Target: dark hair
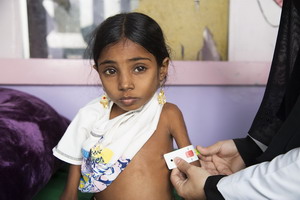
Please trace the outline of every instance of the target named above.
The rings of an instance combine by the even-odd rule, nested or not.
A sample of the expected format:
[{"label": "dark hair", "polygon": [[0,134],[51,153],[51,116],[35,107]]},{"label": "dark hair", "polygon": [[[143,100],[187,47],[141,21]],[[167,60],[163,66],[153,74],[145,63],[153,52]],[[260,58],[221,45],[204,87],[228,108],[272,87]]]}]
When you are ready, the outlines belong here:
[{"label": "dark hair", "polygon": [[148,16],[144,14],[135,12],[127,13],[118,14],[108,18],[104,21],[96,28],[91,40],[90,44],[91,56],[94,61],[96,66],[98,66],[98,60],[100,55],[105,47],[111,44],[114,44],[125,38],[130,40],[140,45],[152,54],[153,54],[156,59],[157,64],[161,66],[163,61],[166,57],[170,57],[169,54],[167,45],[166,45],[163,33],[160,27],[157,22]]}]

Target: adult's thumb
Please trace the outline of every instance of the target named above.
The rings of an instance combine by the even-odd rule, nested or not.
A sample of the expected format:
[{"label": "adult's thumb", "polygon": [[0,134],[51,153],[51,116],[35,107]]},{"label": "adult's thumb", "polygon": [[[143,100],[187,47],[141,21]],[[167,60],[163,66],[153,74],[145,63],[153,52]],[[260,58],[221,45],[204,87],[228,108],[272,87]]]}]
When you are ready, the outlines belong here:
[{"label": "adult's thumb", "polygon": [[177,156],[174,160],[175,163],[178,169],[182,172],[188,176],[188,173],[187,173],[189,169],[191,166],[191,165],[184,160],[178,157]]}]

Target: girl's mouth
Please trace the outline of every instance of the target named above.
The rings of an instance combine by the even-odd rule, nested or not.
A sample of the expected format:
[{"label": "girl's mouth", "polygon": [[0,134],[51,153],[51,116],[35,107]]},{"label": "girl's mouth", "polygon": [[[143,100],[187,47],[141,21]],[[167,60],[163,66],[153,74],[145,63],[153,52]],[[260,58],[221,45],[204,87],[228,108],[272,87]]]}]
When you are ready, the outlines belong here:
[{"label": "girl's mouth", "polygon": [[134,97],[124,97],[119,100],[123,105],[127,106],[131,106],[131,105],[135,104],[136,101],[138,101],[138,98]]}]

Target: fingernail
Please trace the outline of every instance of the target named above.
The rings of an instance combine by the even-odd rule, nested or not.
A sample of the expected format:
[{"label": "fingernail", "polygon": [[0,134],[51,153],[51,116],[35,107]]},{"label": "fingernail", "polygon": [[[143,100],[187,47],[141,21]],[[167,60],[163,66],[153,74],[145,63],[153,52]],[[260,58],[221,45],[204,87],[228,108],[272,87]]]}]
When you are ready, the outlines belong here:
[{"label": "fingernail", "polygon": [[176,165],[180,163],[180,158],[176,157],[175,156],[174,161]]}]

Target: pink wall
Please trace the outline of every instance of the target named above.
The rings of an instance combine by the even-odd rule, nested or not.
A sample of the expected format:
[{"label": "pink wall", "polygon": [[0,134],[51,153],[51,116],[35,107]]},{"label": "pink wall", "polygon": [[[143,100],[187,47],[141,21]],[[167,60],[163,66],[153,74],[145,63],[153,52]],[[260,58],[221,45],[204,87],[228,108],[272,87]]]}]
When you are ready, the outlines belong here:
[{"label": "pink wall", "polygon": [[[90,85],[99,84],[99,80],[98,76],[92,68],[90,61],[86,60],[56,59],[0,59],[0,84],[23,85]],[[167,84],[172,85],[265,85],[269,73],[270,63],[264,62],[216,62],[186,61],[173,61],[169,69],[169,75]]]},{"label": "pink wall", "polygon": [[[268,74],[269,67],[268,63],[246,63],[206,62],[190,62],[174,61],[174,67],[170,67],[169,81],[165,90],[168,101],[176,104],[181,110],[184,116],[191,140],[194,145],[200,144],[205,146],[220,140],[241,137],[245,136],[251,124],[262,98]],[[102,89],[97,76],[91,68],[88,61],[76,60],[53,60],[41,59],[21,60],[0,59],[0,86],[20,90],[36,96],[42,99],[48,103],[60,113],[71,120],[79,109],[91,100],[102,94]]]}]

